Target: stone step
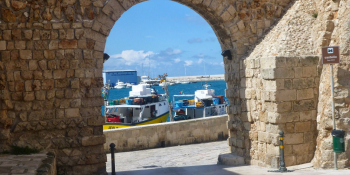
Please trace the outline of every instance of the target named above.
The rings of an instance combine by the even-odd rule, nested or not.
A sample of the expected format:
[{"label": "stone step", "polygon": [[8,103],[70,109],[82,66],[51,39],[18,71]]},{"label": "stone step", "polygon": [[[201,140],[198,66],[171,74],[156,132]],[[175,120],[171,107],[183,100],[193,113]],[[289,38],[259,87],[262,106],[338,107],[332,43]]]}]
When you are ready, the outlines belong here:
[{"label": "stone step", "polygon": [[236,166],[237,165],[244,165],[245,163],[244,158],[240,156],[235,155],[232,153],[221,153],[218,158],[218,160],[217,164],[228,165]]}]

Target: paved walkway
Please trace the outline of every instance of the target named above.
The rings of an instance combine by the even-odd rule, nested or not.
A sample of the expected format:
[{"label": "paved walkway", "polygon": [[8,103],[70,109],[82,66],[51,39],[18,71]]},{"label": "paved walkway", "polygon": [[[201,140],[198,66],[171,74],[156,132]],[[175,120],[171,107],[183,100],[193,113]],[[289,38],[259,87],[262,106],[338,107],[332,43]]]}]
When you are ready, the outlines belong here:
[{"label": "paved walkway", "polygon": [[[116,166],[116,171],[118,175],[195,175],[277,175],[281,174],[286,175],[285,173],[271,173],[266,171],[272,169],[255,166],[236,166],[236,167],[221,165],[217,165],[217,159],[219,154],[228,150],[227,141],[221,141],[219,142],[215,142],[187,145],[163,148],[117,153],[115,154]],[[350,174],[350,170],[316,170],[311,167],[311,163],[293,167],[286,167],[290,170],[295,170],[294,172],[286,174],[295,175],[345,175]],[[107,172],[111,173],[111,156],[110,154],[106,155],[108,160],[107,165]]]},{"label": "paved walkway", "polygon": [[47,157],[46,153],[38,153],[40,154],[24,155],[0,155],[0,175],[35,175],[37,170],[42,163],[43,160],[47,158]]}]

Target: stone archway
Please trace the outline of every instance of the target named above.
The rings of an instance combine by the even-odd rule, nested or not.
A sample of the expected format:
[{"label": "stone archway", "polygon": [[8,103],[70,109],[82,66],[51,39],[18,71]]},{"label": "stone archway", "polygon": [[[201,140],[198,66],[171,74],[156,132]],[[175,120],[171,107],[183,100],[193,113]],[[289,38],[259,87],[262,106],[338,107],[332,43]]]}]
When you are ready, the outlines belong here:
[{"label": "stone archway", "polygon": [[[102,130],[104,120],[100,113],[103,100],[99,93],[102,86],[103,53],[107,36],[114,24],[125,11],[144,0],[49,0],[45,1],[23,0],[13,1],[7,0],[0,2],[1,11],[0,64],[0,141],[0,150],[7,150],[11,144],[55,151],[57,155],[57,163],[59,172],[87,174],[104,172],[106,157],[103,151],[103,144],[105,140]],[[223,50],[230,49],[234,57],[232,61],[224,60],[227,85],[226,96],[230,99],[229,116],[229,122],[234,121],[241,115],[241,105],[239,91],[240,85],[240,59],[269,29],[272,24],[286,11],[289,0],[274,3],[262,1],[200,0],[175,0],[197,11],[212,27],[217,36]],[[249,136],[241,135],[239,139],[248,140]]]}]

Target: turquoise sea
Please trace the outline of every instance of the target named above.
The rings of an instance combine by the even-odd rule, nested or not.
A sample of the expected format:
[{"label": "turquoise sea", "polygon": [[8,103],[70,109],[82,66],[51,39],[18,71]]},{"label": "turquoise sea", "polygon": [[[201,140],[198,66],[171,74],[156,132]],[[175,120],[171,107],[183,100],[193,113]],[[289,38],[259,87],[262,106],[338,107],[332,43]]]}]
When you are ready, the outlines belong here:
[{"label": "turquoise sea", "polygon": [[[170,99],[172,102],[173,98],[173,95],[180,95],[180,92],[183,92],[183,94],[194,94],[196,90],[205,89],[201,86],[206,83],[212,85],[208,88],[210,89],[214,89],[215,91],[215,95],[221,95],[225,96],[226,82],[222,80],[218,81],[199,81],[195,83],[185,84],[176,84],[172,86],[169,86]],[[129,91],[131,91],[131,87],[127,89],[111,89],[109,92],[109,100],[121,99],[129,96]],[[160,94],[164,94],[164,90],[159,86],[154,86],[155,90]],[[176,100],[179,100],[182,99],[177,97]],[[103,112],[104,114],[104,110],[102,110]],[[190,98],[185,98],[188,99]]]}]

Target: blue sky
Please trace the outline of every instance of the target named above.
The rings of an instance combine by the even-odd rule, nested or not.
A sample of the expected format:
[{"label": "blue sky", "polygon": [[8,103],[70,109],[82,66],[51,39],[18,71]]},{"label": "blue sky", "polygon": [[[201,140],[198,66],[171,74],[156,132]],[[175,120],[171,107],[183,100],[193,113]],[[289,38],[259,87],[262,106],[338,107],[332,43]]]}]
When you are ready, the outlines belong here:
[{"label": "blue sky", "polygon": [[[224,73],[220,44],[213,30],[210,26],[198,13],[184,5],[168,0],[150,0],[136,5],[125,12],[115,24],[107,39],[105,51],[112,57],[104,63],[104,70],[137,70],[139,75],[148,75],[155,77],[160,74],[166,73],[170,76],[185,76],[185,67],[187,76],[196,75],[211,75]],[[143,66],[143,74],[142,71],[142,64]]]}]

